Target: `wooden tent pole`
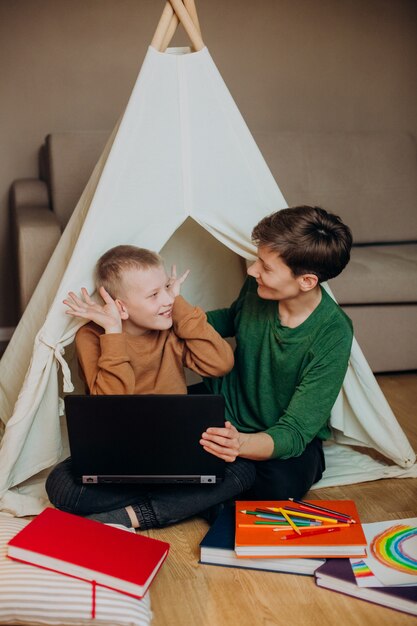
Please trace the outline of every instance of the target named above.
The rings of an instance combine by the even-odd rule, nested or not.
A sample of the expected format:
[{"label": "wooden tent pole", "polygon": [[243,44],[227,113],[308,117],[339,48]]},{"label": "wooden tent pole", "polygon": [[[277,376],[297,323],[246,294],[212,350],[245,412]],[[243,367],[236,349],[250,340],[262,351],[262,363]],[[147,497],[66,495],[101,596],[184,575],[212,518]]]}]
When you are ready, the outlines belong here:
[{"label": "wooden tent pole", "polygon": [[184,5],[188,12],[201,38],[201,30],[200,26],[196,7],[195,2],[195,0],[183,0]]},{"label": "wooden tent pole", "polygon": [[180,20],[190,38],[195,50],[199,50],[204,47],[198,17],[194,0],[167,0],[151,43],[151,46],[162,52],[166,50],[173,36]]},{"label": "wooden tent pole", "polygon": [[162,42],[160,50],[162,53],[166,50],[170,43],[175,33],[179,23],[179,18],[174,11]]},{"label": "wooden tent pole", "polygon": [[[170,22],[168,28],[161,46],[161,51],[164,52],[169,45],[176,31],[179,21],[175,11]],[[182,0],[184,5],[188,12],[201,38],[201,30],[198,17],[196,6],[194,0]]]},{"label": "wooden tent pole", "polygon": [[172,18],[174,15],[174,11],[171,2],[167,1],[164,8],[153,37],[151,44],[156,50],[161,51],[161,47]]},{"label": "wooden tent pole", "polygon": [[182,0],[170,0],[171,3],[174,10],[187,33],[192,43],[195,50],[198,51],[204,48],[204,43],[201,36],[183,3],[182,4]]}]

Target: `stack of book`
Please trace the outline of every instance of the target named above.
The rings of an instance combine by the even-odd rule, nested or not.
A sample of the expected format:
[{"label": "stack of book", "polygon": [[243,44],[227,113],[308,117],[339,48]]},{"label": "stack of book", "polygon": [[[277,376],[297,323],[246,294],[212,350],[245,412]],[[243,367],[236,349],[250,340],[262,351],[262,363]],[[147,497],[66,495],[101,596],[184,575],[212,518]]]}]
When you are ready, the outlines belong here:
[{"label": "stack of book", "polygon": [[350,500],[336,501],[284,501],[238,502],[236,509],[236,526],[235,551],[238,556],[265,557],[298,557],[307,558],[312,557],[321,558],[365,556],[366,552],[366,540],[354,502]]},{"label": "stack of book", "polygon": [[235,511],[233,507],[227,506],[219,515],[216,520],[207,533],[200,544],[200,563],[252,569],[309,575],[313,575],[316,569],[326,561],[320,559],[303,559],[299,558],[289,559],[284,558],[280,559],[266,558],[241,558],[236,555],[235,548]]},{"label": "stack of book", "polygon": [[350,500],[338,501],[237,501],[234,508],[226,507],[208,532],[200,545],[200,562],[204,563],[312,575],[326,558],[362,556],[366,554],[366,541],[354,502]]}]

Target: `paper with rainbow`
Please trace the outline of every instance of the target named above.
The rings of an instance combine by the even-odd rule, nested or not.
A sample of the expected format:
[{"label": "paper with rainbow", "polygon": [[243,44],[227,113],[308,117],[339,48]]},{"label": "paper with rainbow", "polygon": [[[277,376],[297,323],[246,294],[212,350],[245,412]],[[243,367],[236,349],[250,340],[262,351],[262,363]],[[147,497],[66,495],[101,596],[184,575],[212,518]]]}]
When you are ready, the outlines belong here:
[{"label": "paper with rainbow", "polygon": [[351,559],[351,564],[358,586],[367,587],[405,585],[417,585],[417,518],[404,518],[406,519],[392,520],[363,524],[363,528],[367,541],[367,557],[363,559]]}]

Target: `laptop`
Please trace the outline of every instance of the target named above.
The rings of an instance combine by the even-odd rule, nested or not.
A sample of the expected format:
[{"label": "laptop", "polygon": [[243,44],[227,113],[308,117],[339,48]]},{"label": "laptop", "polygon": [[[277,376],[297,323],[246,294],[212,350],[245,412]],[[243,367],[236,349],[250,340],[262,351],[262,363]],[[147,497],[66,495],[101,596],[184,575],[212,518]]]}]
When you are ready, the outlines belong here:
[{"label": "laptop", "polygon": [[199,442],[202,433],[210,426],[224,427],[224,399],[220,395],[67,395],[65,399],[67,427],[74,475],[77,480],[85,484],[113,483],[194,484],[214,484],[224,479],[225,461],[205,451]]}]

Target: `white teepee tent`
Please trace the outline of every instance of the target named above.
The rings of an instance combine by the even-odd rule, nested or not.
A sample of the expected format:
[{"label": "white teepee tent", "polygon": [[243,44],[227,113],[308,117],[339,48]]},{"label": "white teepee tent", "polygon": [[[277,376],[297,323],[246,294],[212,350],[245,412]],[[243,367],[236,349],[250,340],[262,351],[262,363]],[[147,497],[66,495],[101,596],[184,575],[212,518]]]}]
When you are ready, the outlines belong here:
[{"label": "white teepee tent", "polygon": [[[287,205],[208,52],[201,40],[193,0],[170,0],[166,6],[123,117],[111,137],[0,363],[0,416],[5,425],[0,451],[0,508],[18,515],[37,514],[45,504],[42,495],[43,476],[37,482],[36,475],[58,461],[62,454],[65,435],[60,422],[60,377],[62,372],[64,393],[73,391],[69,362],[72,341],[80,324],[65,315],[62,301],[68,291],[84,286],[91,292],[93,288],[92,270],[97,259],[105,250],[120,243],[130,243],[162,251],[166,258],[175,250],[175,259],[180,266],[193,268],[194,286],[186,296],[203,307],[226,306],[237,293],[244,276],[239,258],[252,259],[255,251],[249,239],[252,227],[264,215]],[[417,475],[415,455],[382,394],[356,342],[354,342],[350,363],[343,388],[334,408],[331,420],[336,442],[375,448],[397,465],[381,465],[345,446],[330,446],[326,451],[329,467],[321,484],[339,484],[396,475]],[[196,50],[174,49],[165,51],[180,18]]]}]

